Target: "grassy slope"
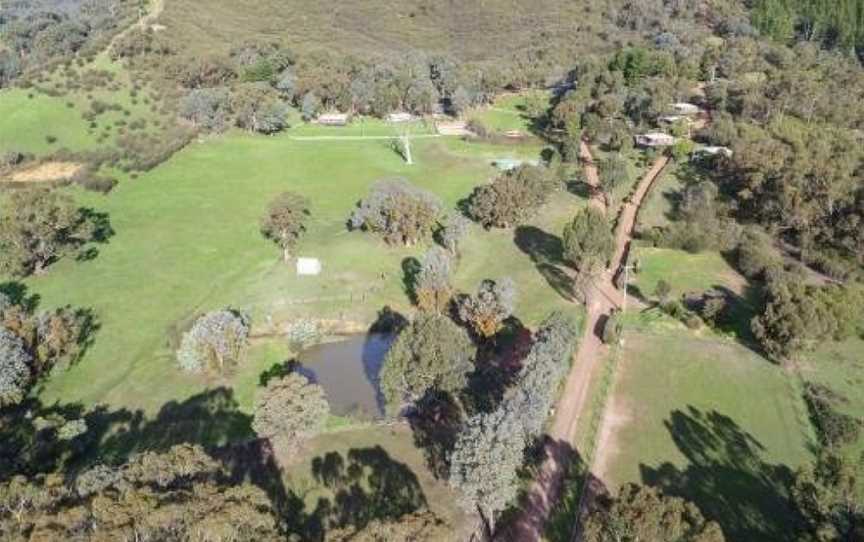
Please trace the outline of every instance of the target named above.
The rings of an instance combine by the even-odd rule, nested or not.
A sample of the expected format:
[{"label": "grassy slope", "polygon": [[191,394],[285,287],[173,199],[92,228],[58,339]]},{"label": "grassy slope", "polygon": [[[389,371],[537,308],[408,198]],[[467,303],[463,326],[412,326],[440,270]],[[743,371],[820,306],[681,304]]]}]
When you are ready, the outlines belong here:
[{"label": "grassy slope", "polygon": [[[123,183],[108,197],[80,193],[82,201],[110,214],[116,234],[90,262],[61,261],[48,275],[27,281],[32,291],[42,296],[44,306],[67,303],[95,308],[103,323],[95,344],[78,366],[52,377],[42,395],[48,400],[102,402],[152,411],[167,401],[184,398],[221,382],[207,382],[178,373],[169,342],[171,328],[184,324],[199,311],[230,305],[250,311],[260,325],[270,315],[277,321],[299,316],[370,321],[384,304],[410,310],[402,289],[400,266],[404,257],[421,255],[423,248],[389,249],[370,235],[346,232],[344,223],[353,205],[376,179],[402,175],[440,195],[451,206],[493,173],[485,159],[454,154],[442,140],[416,142],[417,165],[408,168],[384,142],[294,142],[285,137],[251,137],[237,134],[191,146],[149,174]],[[529,258],[513,244],[512,232],[486,232],[475,228],[466,243],[456,282],[463,290],[473,290],[482,278],[499,276],[505,272],[513,277],[523,292],[517,312],[530,325],[555,308],[577,312],[550,288]],[[319,277],[296,278],[291,268],[278,262],[278,251],[259,236],[257,222],[269,199],[282,190],[295,190],[310,197],[313,215],[309,231],[297,252],[322,259],[325,272]],[[558,231],[582,200],[566,194],[544,209],[537,222],[547,231]],[[238,393],[248,408],[258,373],[278,360],[260,356],[237,377]]]},{"label": "grassy slope", "polygon": [[409,501],[408,496],[419,496],[418,501],[425,501],[429,508],[453,529],[448,539],[457,539],[456,533],[466,520],[456,505],[456,496],[444,481],[435,479],[427,468],[421,452],[411,444],[411,432],[404,426],[387,427],[378,427],[332,433],[320,436],[311,441],[304,452],[304,459],[289,466],[285,475],[288,486],[302,492],[306,513],[311,513],[318,505],[320,499],[334,501],[334,490],[324,485],[313,467],[313,462],[334,455],[339,455],[347,467],[350,463],[350,452],[373,453],[380,460],[365,468],[369,482],[374,478],[382,494],[377,494],[367,483],[362,487],[365,492],[371,492],[372,502],[385,502],[394,507]]},{"label": "grassy slope", "polygon": [[[801,396],[800,381],[786,370],[765,360],[735,340],[737,327],[721,335],[705,327],[695,332],[653,308],[637,308],[628,313],[626,343],[621,353],[612,394],[617,424],[608,471],[613,487],[629,481],[659,484],[675,493],[685,495],[720,522],[730,540],[785,540],[784,522],[791,520],[783,499],[784,481],[791,471],[810,460],[814,439]],[[639,247],[637,254],[643,268],[631,284],[650,298],[658,280],[662,278],[672,284],[671,298],[716,287],[746,293],[748,288],[743,278],[717,253],[690,254],[682,251]],[[740,297],[733,314],[746,324],[750,314]]]},{"label": "grassy slope", "polygon": [[618,452],[610,473],[615,484],[631,481],[658,484],[673,492],[693,499],[705,513],[719,521],[731,540],[785,540],[790,534],[786,529],[790,516],[783,499],[784,481],[792,471],[812,458],[809,449],[813,439],[795,380],[782,369],[732,343],[686,337],[681,334],[656,335],[628,334],[614,393],[625,406],[627,420],[620,429],[615,448]]},{"label": "grassy slope", "polygon": [[[532,120],[525,111],[525,105],[530,93],[521,93],[501,96],[494,101],[490,107],[480,109],[469,114],[469,118],[475,118],[481,122],[491,131],[497,133],[502,133],[512,130],[516,130],[526,134],[531,134]],[[545,99],[549,98],[548,93],[541,91],[534,91]]]},{"label": "grassy slope", "polygon": [[680,298],[682,294],[700,292],[712,287],[727,287],[735,292],[740,291],[746,282],[744,278],[733,269],[719,253],[710,251],[693,254],[681,250],[649,247],[638,247],[635,254],[640,262],[640,271],[635,280],[635,288],[646,298],[653,299],[657,283],[664,279],[671,287],[670,299]]},{"label": "grassy slope", "polygon": [[542,28],[545,43],[553,43],[571,48],[587,36],[576,29],[600,27],[600,10],[586,10],[585,3],[560,0],[541,0],[529,4],[512,0],[494,0],[483,2],[431,2],[424,0],[409,0],[396,3],[379,0],[350,0],[334,3],[305,0],[252,0],[241,3],[222,0],[169,0],[160,21],[193,52],[224,52],[252,36],[263,38],[281,38],[297,50],[324,48],[362,56],[395,55],[403,59],[406,53],[421,50],[427,54],[446,52],[464,60],[510,58],[512,54],[537,44],[536,32]]},{"label": "grassy slope", "polygon": [[[148,128],[137,133],[154,132],[153,121],[171,122],[159,111],[160,103],[156,101],[149,103],[152,89],[143,87],[136,98],[131,96],[132,83],[128,73],[103,54],[83,68],[74,67],[80,73],[89,70],[103,70],[113,73],[119,89],[113,90],[103,86],[97,89],[68,91],[65,86],[66,80],[61,69],[46,75],[45,82],[39,83],[40,87],[62,92],[61,96],[50,96],[35,89],[5,89],[0,92],[0,150],[14,150],[33,153],[38,157],[63,149],[77,152],[112,146],[119,127],[114,124],[120,120],[127,124],[143,118],[148,121]],[[109,111],[96,118],[97,127],[93,130],[81,115],[89,110],[92,99],[111,104],[117,104],[131,113],[127,116],[121,111]],[[56,137],[56,142],[50,144],[45,138],[50,135]],[[104,142],[98,142],[99,134],[108,134]]]},{"label": "grassy slope", "polygon": [[[844,342],[825,344],[814,352],[805,354],[802,369],[802,375],[805,380],[825,385],[844,396],[849,401],[838,407],[841,412],[864,420],[864,395],[861,390],[864,385],[864,339],[854,338]],[[860,466],[860,486],[863,497],[864,490],[864,433],[843,451],[852,463]]]}]

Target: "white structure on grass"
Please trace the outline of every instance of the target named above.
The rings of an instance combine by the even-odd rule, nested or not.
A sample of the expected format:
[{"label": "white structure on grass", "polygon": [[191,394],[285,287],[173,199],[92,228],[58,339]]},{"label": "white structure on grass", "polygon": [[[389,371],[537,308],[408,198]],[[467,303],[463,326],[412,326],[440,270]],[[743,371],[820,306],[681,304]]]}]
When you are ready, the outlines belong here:
[{"label": "white structure on grass", "polygon": [[322,125],[333,126],[346,126],[349,121],[349,116],[344,113],[327,113],[319,116],[317,120],[318,124]]},{"label": "white structure on grass", "polygon": [[388,122],[393,123],[399,123],[410,122],[415,118],[410,113],[404,112],[394,112],[387,115]]},{"label": "white structure on grass", "polygon": [[319,259],[315,258],[298,257],[296,263],[296,271],[298,276],[316,276],[320,274],[322,270],[322,265]]}]

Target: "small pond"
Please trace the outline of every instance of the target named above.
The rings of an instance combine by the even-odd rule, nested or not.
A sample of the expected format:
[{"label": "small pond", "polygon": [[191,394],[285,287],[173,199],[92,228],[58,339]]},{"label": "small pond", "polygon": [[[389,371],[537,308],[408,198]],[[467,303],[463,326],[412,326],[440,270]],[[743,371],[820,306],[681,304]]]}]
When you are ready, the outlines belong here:
[{"label": "small pond", "polygon": [[381,418],[384,412],[383,403],[378,384],[378,377],[383,360],[394,338],[394,334],[380,333],[345,336],[336,340],[315,345],[306,349],[299,354],[300,370],[303,374],[323,387],[334,415],[364,418]]}]

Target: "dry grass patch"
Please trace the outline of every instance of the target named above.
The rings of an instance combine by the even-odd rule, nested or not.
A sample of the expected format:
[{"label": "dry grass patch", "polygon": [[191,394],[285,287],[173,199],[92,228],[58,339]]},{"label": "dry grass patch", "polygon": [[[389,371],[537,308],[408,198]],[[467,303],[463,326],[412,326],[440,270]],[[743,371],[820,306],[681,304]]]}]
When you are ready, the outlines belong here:
[{"label": "dry grass patch", "polygon": [[73,179],[84,167],[84,165],[76,162],[46,162],[34,165],[29,165],[24,168],[17,171],[13,171],[9,176],[7,180],[15,183],[30,183],[47,182]]}]

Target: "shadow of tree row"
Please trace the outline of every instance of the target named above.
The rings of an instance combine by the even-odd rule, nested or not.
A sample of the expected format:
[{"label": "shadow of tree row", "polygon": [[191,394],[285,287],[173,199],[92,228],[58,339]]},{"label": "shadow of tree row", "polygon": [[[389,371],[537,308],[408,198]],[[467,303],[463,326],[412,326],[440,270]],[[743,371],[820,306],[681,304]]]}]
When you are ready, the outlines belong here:
[{"label": "shadow of tree row", "polygon": [[[302,540],[323,540],[328,530],[334,528],[360,530],[373,520],[395,520],[403,515],[427,509],[426,499],[416,476],[408,466],[393,459],[380,446],[350,449],[346,456],[333,452],[313,459],[311,474],[318,483],[330,490],[332,498],[320,497],[310,512],[302,496],[286,485],[276,452],[268,440],[256,439],[251,429],[251,416],[241,412],[231,389],[216,388],[182,401],[168,403],[152,418],[139,411],[103,407],[87,410],[80,404],[44,405],[35,398],[0,414],[0,481],[19,474],[33,476],[41,473],[62,472],[71,481],[82,471],[96,464],[121,464],[137,453],[148,451],[160,452],[182,443],[200,444],[225,465],[231,480],[237,483],[249,482],[265,490],[287,533],[299,535]],[[87,430],[71,438],[63,439],[58,430],[66,421],[85,420]]]},{"label": "shadow of tree row", "polygon": [[695,503],[707,518],[717,521],[721,526],[728,540],[769,541],[796,541],[796,515],[789,502],[788,489],[793,473],[787,466],[767,463],[762,457],[766,449],[759,440],[743,429],[731,418],[716,411],[706,412],[691,406],[684,411],[676,410],[664,424],[677,447],[687,460],[687,466],[683,468],[667,462],[655,468],[644,464],[639,467],[644,484],[660,487],[666,494],[683,497]]}]

